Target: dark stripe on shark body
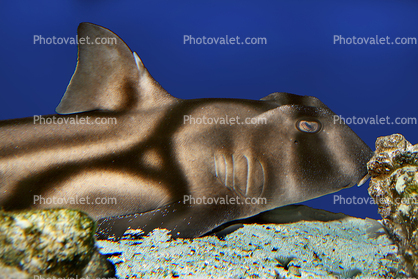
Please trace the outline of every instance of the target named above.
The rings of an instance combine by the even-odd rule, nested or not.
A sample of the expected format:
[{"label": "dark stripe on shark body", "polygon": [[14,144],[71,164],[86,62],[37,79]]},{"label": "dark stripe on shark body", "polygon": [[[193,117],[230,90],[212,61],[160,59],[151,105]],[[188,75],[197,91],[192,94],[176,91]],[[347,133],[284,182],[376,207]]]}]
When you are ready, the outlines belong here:
[{"label": "dark stripe on shark body", "polygon": [[[135,146],[126,151],[115,154],[107,155],[80,163],[71,163],[52,166],[44,171],[20,181],[16,187],[14,192],[3,204],[4,209],[24,209],[33,203],[33,195],[41,195],[46,190],[76,174],[90,169],[95,170],[105,170],[110,167],[125,173],[129,173],[135,176],[146,176],[157,181],[162,181],[169,184],[175,181],[177,189],[173,189],[171,194],[174,199],[182,193],[188,194],[185,185],[184,178],[176,163],[173,159],[172,152],[168,141],[170,134],[174,133],[176,129],[176,125],[181,125],[180,119],[176,119],[172,116],[177,110],[173,110],[166,115],[165,119],[176,120],[177,124],[173,123],[167,123],[167,121],[162,121],[153,136],[150,136],[148,140]],[[163,166],[161,171],[156,171],[152,169],[142,168],[138,167],[139,157],[148,149],[153,147],[157,149],[162,156]],[[32,188],[30,194],[26,193],[28,188]],[[83,140],[75,145],[84,145]],[[38,142],[31,144],[35,147],[40,144]],[[33,152],[37,152],[35,148],[32,148]],[[35,184],[37,189],[32,189]],[[115,112],[110,115],[116,116]]]},{"label": "dark stripe on shark body", "polygon": [[[47,148],[59,147],[64,143],[54,138],[48,139],[43,136],[38,140],[31,140],[31,143],[21,144],[16,148],[15,146],[1,149],[0,152],[1,158],[5,159],[9,157],[14,157],[20,153],[29,154],[38,152],[38,147],[42,145],[49,147]],[[178,103],[172,107],[173,111],[172,115],[175,115],[175,112],[185,110],[178,118],[179,127],[182,124],[183,116],[187,115],[197,107],[213,103],[229,103],[237,100],[224,98],[223,99],[201,99],[187,100],[186,104],[182,103]],[[89,116],[93,118],[118,118],[130,113],[125,111],[95,111],[89,112],[76,113],[81,118],[85,118]],[[31,116],[27,118],[7,120],[0,121],[0,129],[4,129],[13,128],[21,124],[43,126],[38,124],[34,124],[34,120]],[[255,108],[260,111],[263,111],[277,107],[277,104],[273,104],[266,102],[254,100],[242,100],[244,104],[246,103],[253,108]],[[65,141],[66,147],[76,147],[85,145],[85,138],[80,139],[80,135],[69,135]],[[66,118],[70,119],[74,117],[73,113],[66,115],[58,115],[59,118]],[[103,132],[103,136],[117,137],[116,134],[109,135]],[[44,118],[50,118],[57,115],[43,115]],[[173,117],[166,115],[164,119],[169,119]],[[160,124],[169,126],[172,124],[166,123],[167,124],[162,123]],[[163,127],[160,131],[164,132]],[[179,109],[175,109],[177,105]],[[165,122],[164,120],[160,122]]]},{"label": "dark stripe on shark body", "polygon": [[[138,102],[138,93],[135,88],[135,86],[128,81],[126,81],[123,89],[126,94],[122,103],[122,109],[119,111],[98,111],[78,113],[77,115],[81,118],[88,116],[94,118],[98,117],[102,118],[106,117],[109,118],[118,117],[129,114],[129,110]],[[30,143],[21,145],[16,148],[9,148],[11,149],[4,148],[0,151],[0,155],[2,159],[9,157],[13,157],[21,153],[28,154],[37,152],[37,147],[43,144],[51,148],[55,146],[59,147],[62,143],[62,141],[58,141],[54,138],[49,140],[43,137],[37,141],[34,141]],[[29,125],[34,124],[34,117],[28,117],[28,118],[0,121],[0,129],[5,129],[10,128],[16,125],[23,124]],[[65,142],[67,147],[74,147],[85,144],[85,139],[80,139],[80,135],[74,135],[68,137]],[[75,117],[72,113],[68,115],[61,115],[58,117],[65,119],[65,118],[70,119]],[[44,115],[43,118],[50,118],[57,115]]]},{"label": "dark stripe on shark body", "polygon": [[[33,195],[41,195],[47,190],[64,181],[70,177],[87,170],[105,170],[109,168],[115,169],[121,172],[140,177],[145,176],[156,181],[160,181],[170,184],[175,183],[177,188],[172,190],[170,193],[174,201],[180,199],[185,195],[189,195],[184,177],[177,162],[175,162],[170,142],[168,141],[181,125],[183,125],[183,116],[188,114],[200,106],[209,104],[214,102],[223,103],[228,103],[235,100],[231,99],[198,99],[185,103],[181,102],[173,106],[171,110],[166,114],[163,121],[162,120],[154,134],[149,137],[147,141],[138,144],[132,148],[117,154],[106,155],[82,162],[76,163],[70,163],[54,165],[41,172],[21,180],[16,187],[13,194],[6,199],[3,204],[4,209],[8,210],[13,209],[25,209],[33,203]],[[156,171],[142,166],[138,166],[138,159],[148,148],[156,148],[162,156],[162,160],[164,164],[161,171]],[[45,145],[42,139],[38,141],[28,144],[22,148],[25,152],[25,154],[36,153],[38,145]],[[91,115],[110,116],[117,117],[124,112],[93,112],[91,113],[82,113],[82,115]],[[86,143],[75,137],[68,141],[69,145],[75,147]],[[59,146],[62,142],[57,141],[47,142],[48,147]],[[266,106],[271,107],[266,102],[255,101],[259,103],[260,110],[265,109]],[[13,157],[14,153],[5,154],[4,158],[8,155]],[[31,192],[27,193],[27,188],[31,188]],[[23,121],[29,122],[27,118]],[[248,102],[255,102],[248,100]]]},{"label": "dark stripe on shark body", "polygon": [[[334,171],[338,163],[323,138],[318,137],[314,134],[306,133],[295,133],[294,149],[292,150],[294,164],[298,167],[293,169],[295,178],[304,177],[305,181],[309,180],[313,181],[324,180],[329,177],[335,177],[338,175]],[[319,119],[318,111],[315,109],[308,109],[301,112],[297,113],[295,117],[297,119]],[[304,188],[308,197],[311,187],[305,187],[299,184],[299,187]],[[317,162],[321,165],[315,165],[311,162]],[[345,185],[335,185],[336,187],[341,186],[346,186]],[[306,114],[308,111],[308,117]],[[296,171],[300,171],[297,174]]]}]

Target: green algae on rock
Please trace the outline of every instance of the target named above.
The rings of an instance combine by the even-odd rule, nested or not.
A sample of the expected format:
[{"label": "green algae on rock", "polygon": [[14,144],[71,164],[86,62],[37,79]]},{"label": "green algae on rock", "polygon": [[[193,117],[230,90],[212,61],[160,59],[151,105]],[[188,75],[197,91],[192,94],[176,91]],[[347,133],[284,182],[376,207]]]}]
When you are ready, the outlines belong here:
[{"label": "green algae on rock", "polygon": [[376,141],[376,151],[373,157],[368,164],[368,172],[372,178],[368,190],[370,195],[375,201],[379,208],[379,213],[383,219],[383,223],[387,229],[390,237],[399,248],[399,252],[404,259],[410,276],[418,277],[418,167],[418,145],[413,146],[401,134],[394,134],[389,136],[379,137]]},{"label": "green algae on rock", "polygon": [[65,209],[49,209],[18,212],[10,212],[0,211],[0,264],[9,270],[11,279],[12,273],[19,274],[17,278],[21,278],[26,275],[58,276],[62,277],[91,276],[114,277],[114,266],[96,249],[94,236],[95,228],[95,222],[86,214],[80,211]]}]

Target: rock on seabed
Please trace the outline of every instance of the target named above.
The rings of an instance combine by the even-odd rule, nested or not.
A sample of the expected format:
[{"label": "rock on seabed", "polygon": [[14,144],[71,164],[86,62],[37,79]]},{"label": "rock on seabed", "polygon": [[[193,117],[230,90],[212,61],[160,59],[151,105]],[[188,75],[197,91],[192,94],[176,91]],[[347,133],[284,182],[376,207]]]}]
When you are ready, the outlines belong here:
[{"label": "rock on seabed", "polygon": [[36,210],[20,212],[10,212],[0,211],[0,278],[34,278],[34,276],[53,276],[62,277],[91,276],[114,277],[114,267],[104,256],[100,254],[95,246],[95,222],[86,214],[79,211],[67,209],[49,209],[47,210]]},{"label": "rock on seabed", "polygon": [[389,136],[379,137],[376,141],[376,150],[374,155],[368,164],[368,171],[372,178],[369,187],[369,193],[374,199],[379,208],[379,213],[383,219],[383,223],[387,228],[390,237],[398,247],[400,255],[404,258],[409,274],[407,275],[414,277],[418,277],[418,145],[413,145],[409,142],[400,134],[394,134]]}]

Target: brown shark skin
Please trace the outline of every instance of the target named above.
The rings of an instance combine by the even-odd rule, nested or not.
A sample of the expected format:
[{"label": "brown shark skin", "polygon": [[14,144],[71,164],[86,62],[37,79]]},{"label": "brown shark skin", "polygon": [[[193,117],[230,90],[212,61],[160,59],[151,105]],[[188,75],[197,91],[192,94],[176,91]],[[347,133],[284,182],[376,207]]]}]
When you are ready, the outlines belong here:
[{"label": "brown shark skin", "polygon": [[[171,229],[174,237],[197,237],[228,221],[251,216],[270,209],[315,198],[357,184],[367,173],[366,164],[372,155],[371,149],[345,124],[333,122],[334,113],[317,98],[284,93],[273,93],[260,100],[228,99],[205,99],[183,100],[171,96],[153,79],[138,57],[111,31],[90,23],[81,23],[78,30],[80,37],[112,37],[117,39],[117,45],[79,45],[79,59],[76,71],[57,110],[61,114],[52,116],[70,120],[79,117],[89,118],[92,123],[97,118],[114,118],[118,124],[102,124],[80,125],[62,124],[42,125],[29,118],[0,121],[0,206],[7,210],[19,210],[33,208],[66,207],[82,210],[99,220],[98,235],[102,238],[112,235],[120,236],[128,228],[140,228],[147,232],[157,227]],[[116,198],[117,204],[45,204],[33,203],[36,195],[46,198],[89,198],[90,202],[97,197]],[[190,124],[184,117],[213,119],[237,117],[242,121],[248,118],[259,120],[258,124]],[[195,198],[239,198],[242,204],[191,204],[182,202],[186,195]],[[319,130],[310,134],[297,127],[301,120],[319,124]],[[243,204],[245,198],[265,198],[266,204]]]}]

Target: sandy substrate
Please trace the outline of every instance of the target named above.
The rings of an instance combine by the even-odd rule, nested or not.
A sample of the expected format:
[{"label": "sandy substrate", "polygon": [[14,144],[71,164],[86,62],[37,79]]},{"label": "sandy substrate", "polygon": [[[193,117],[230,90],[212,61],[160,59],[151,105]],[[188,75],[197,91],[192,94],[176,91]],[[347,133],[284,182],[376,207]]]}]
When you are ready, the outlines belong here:
[{"label": "sandy substrate", "polygon": [[324,222],[318,221],[301,221],[289,224],[280,224],[246,225],[222,237],[210,236],[193,239],[180,239],[172,240],[167,230],[154,230],[150,235],[137,239],[123,239],[117,242],[105,241],[98,241],[101,252],[111,255],[109,259],[115,264],[119,278],[270,278],[349,278],[357,275],[362,278],[369,277],[394,278],[400,262],[396,248],[384,233],[376,229],[369,229],[372,225],[369,221],[351,217],[346,217],[338,220]]}]

